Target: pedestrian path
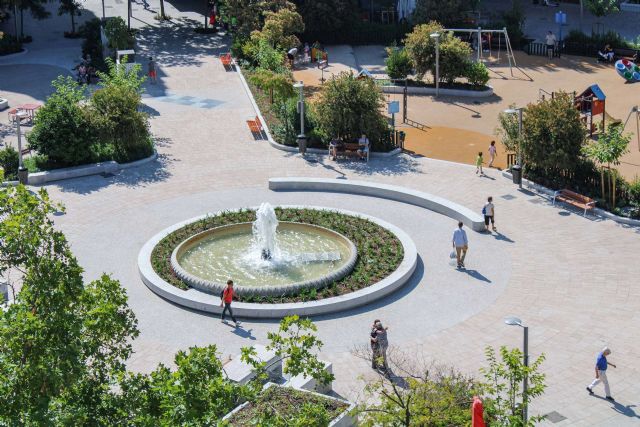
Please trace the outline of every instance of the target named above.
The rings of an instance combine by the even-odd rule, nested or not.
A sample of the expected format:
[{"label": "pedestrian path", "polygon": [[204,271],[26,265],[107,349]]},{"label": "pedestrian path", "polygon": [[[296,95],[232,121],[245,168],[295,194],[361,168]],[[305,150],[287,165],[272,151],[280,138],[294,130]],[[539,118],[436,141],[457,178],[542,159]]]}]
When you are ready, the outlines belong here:
[{"label": "pedestrian path", "polygon": [[196,108],[211,109],[224,104],[224,101],[214,99],[197,97],[193,96],[174,94],[167,94],[169,95],[153,96],[142,96],[146,100],[150,99],[162,102],[190,106]]}]

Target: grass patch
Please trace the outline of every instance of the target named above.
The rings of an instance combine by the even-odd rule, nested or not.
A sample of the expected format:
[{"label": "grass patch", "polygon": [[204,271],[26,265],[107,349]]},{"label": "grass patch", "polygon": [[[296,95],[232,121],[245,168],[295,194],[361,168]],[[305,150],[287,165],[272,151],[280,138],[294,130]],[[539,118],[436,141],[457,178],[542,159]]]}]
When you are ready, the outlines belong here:
[{"label": "grass patch", "polygon": [[[263,421],[275,422],[271,425],[308,425],[319,427],[327,426],[331,420],[337,417],[349,406],[345,403],[314,394],[304,392],[288,387],[271,386],[259,395],[257,399],[251,402],[241,410],[234,414],[229,421],[229,425],[240,427],[248,427],[258,425],[264,425]],[[296,423],[303,419],[308,422],[304,424]]]},{"label": "grass patch", "polygon": [[[369,220],[336,212],[309,209],[277,208],[275,210],[278,220],[310,224],[328,228],[345,236],[353,242],[358,252],[358,259],[351,273],[344,278],[318,290],[307,290],[296,295],[273,297],[247,296],[240,299],[244,302],[267,303],[297,302],[321,299],[346,294],[369,286],[383,279],[396,270],[404,257],[402,244],[394,234]],[[170,260],[173,250],[183,241],[195,234],[220,226],[244,222],[253,222],[255,218],[255,210],[243,210],[232,212],[224,212],[218,215],[204,218],[179,229],[163,238],[152,251],[151,260],[152,265],[157,274],[170,284],[184,290],[190,288],[174,274]]]}]

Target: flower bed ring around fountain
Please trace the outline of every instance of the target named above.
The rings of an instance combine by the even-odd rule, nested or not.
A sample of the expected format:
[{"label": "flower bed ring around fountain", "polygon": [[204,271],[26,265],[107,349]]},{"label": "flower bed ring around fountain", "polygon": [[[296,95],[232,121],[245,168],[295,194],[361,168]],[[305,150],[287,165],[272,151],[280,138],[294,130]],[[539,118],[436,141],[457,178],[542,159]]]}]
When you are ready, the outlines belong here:
[{"label": "flower bed ring around fountain", "polygon": [[[312,230],[317,233],[329,235],[334,239],[339,241],[348,248],[349,257],[339,268],[332,271],[328,274],[308,280],[282,285],[243,286],[235,283],[234,290],[240,296],[274,296],[296,294],[304,290],[319,289],[330,283],[341,279],[351,272],[357,261],[357,249],[353,242],[343,235],[327,228],[316,225],[283,221],[279,223],[279,229],[301,229]],[[218,295],[225,289],[226,283],[210,281],[188,272],[181,264],[179,260],[183,254],[203,240],[211,237],[243,231],[251,228],[252,223],[246,222],[216,227],[194,235],[185,240],[174,249],[171,256],[171,265],[177,277],[193,288]]]}]

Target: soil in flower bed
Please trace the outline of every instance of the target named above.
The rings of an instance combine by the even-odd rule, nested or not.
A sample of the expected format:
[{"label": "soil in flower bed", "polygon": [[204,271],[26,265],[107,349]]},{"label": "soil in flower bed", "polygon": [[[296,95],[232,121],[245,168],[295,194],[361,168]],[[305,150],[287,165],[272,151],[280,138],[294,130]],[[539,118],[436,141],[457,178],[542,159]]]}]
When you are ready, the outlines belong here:
[{"label": "soil in flower bed", "polygon": [[[395,271],[404,257],[402,244],[395,235],[386,229],[366,219],[336,212],[309,209],[275,208],[278,221],[289,221],[310,224],[328,228],[345,236],[353,242],[358,252],[358,259],[351,273],[344,278],[318,290],[307,290],[297,295],[274,297],[253,296],[240,298],[241,302],[264,303],[274,303],[297,302],[321,299],[346,294],[375,284]],[[244,210],[232,212],[225,212],[196,221],[169,234],[158,243],[152,252],[151,259],[153,268],[162,279],[184,291],[190,287],[175,275],[170,260],[173,250],[182,242],[195,234],[220,226],[245,222],[253,222],[255,218],[255,210]]]},{"label": "soil in flower bed", "polygon": [[306,408],[321,406],[327,413],[329,419],[326,423],[315,420],[318,424],[313,423],[314,427],[327,426],[329,421],[337,417],[349,406],[345,403],[287,387],[272,386],[267,389],[255,400],[233,415],[229,421],[229,425],[236,427],[243,427],[256,426],[261,420],[279,418],[288,425],[292,425]]}]

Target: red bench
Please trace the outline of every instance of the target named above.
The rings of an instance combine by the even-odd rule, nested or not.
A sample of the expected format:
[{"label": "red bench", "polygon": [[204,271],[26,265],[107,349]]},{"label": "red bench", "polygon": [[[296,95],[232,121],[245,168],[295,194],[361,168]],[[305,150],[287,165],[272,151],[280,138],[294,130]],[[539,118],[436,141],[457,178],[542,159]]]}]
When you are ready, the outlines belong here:
[{"label": "red bench", "polygon": [[228,54],[222,54],[220,57],[220,59],[225,69],[229,69],[233,67],[233,60],[230,53],[226,53]]},{"label": "red bench", "polygon": [[263,132],[263,128],[260,120],[258,116],[256,116],[255,119],[246,121],[249,128],[254,136],[258,136],[260,140],[261,138],[262,140]]}]

